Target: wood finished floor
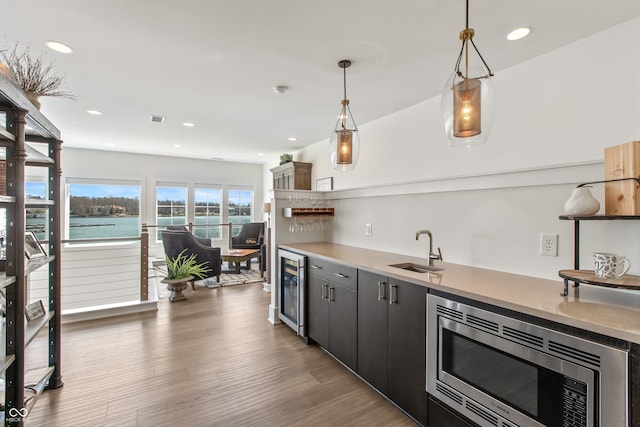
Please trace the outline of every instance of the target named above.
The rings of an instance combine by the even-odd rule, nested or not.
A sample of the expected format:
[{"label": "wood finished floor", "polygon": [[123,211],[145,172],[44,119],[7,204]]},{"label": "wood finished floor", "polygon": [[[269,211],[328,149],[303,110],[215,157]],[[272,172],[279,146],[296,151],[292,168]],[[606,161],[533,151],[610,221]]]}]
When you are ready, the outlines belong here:
[{"label": "wood finished floor", "polygon": [[[283,324],[273,326],[266,320],[270,296],[262,290],[262,283],[185,292],[188,301],[170,304],[166,298],[160,300],[158,312],[63,325],[63,356],[62,373],[65,384],[61,389],[44,391],[24,424],[28,426],[184,426],[415,426],[414,422],[317,346],[308,346]],[[39,337],[28,347],[27,366],[43,365],[47,337]]]}]

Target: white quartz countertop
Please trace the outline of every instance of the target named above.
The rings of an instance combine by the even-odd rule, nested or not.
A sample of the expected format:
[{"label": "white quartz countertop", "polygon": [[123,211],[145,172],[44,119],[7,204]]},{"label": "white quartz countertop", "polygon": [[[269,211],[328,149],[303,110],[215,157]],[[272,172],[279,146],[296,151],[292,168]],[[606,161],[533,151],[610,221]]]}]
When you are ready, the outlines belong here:
[{"label": "white quartz countertop", "polygon": [[563,289],[563,282],[560,278],[556,281],[456,264],[435,261],[435,266],[444,269],[434,273],[419,273],[388,266],[395,263],[412,262],[425,265],[425,259],[355,247],[323,242],[280,244],[280,248],[315,256],[331,261],[349,265],[393,278],[410,282],[471,299],[624,340],[640,344],[640,291],[625,291],[581,284],[579,288],[569,287],[569,295],[565,297],[560,295]]}]

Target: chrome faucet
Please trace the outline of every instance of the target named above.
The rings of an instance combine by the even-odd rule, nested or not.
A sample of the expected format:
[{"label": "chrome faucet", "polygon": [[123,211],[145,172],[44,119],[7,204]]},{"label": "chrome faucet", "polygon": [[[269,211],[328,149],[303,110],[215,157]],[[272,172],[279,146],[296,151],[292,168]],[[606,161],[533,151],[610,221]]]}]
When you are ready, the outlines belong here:
[{"label": "chrome faucet", "polygon": [[416,234],[416,240],[419,240],[419,236],[423,234],[427,234],[429,238],[429,242],[428,265],[433,267],[433,261],[436,260],[442,261],[442,256],[441,251],[439,246],[438,249],[438,254],[433,252],[433,238],[432,234],[430,230],[419,230]]}]

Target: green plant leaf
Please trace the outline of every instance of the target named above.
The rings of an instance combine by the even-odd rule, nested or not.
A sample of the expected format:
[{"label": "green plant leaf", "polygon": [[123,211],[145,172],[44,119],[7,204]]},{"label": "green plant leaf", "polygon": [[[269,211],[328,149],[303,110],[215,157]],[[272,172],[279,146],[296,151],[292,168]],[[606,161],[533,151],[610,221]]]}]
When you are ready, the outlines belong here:
[{"label": "green plant leaf", "polygon": [[208,261],[198,264],[196,262],[196,255],[192,254],[188,256],[184,255],[187,249],[183,249],[174,259],[170,259],[167,255],[165,255],[167,266],[167,271],[168,273],[166,279],[172,280],[185,278],[189,276],[194,276],[201,279],[205,277],[207,272],[211,271],[211,269],[206,267],[208,265]]}]

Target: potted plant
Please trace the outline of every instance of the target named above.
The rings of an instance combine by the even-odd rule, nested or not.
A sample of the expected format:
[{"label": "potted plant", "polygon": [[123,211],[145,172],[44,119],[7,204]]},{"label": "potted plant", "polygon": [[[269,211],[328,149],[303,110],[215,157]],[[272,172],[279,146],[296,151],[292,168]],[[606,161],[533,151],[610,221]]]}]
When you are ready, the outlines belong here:
[{"label": "potted plant", "polygon": [[74,95],[68,92],[60,91],[59,88],[64,82],[65,78],[55,74],[53,63],[44,59],[43,56],[31,56],[29,45],[20,52],[17,42],[13,48],[0,50],[0,59],[5,65],[16,83],[22,88],[30,102],[32,102],[36,108],[40,109],[39,97],[44,96],[62,97],[66,98],[75,99]]},{"label": "potted plant", "polygon": [[188,256],[185,253],[187,249],[183,249],[175,258],[171,259],[166,255],[167,275],[162,282],[167,284],[167,289],[172,292],[169,298],[171,302],[187,299],[182,292],[187,286],[187,282],[193,282],[196,277],[200,279],[204,278],[206,274],[210,269],[206,267],[208,261],[198,264],[196,262],[196,255],[192,254]]},{"label": "potted plant", "polygon": [[291,162],[293,157],[292,154],[288,154],[286,153],[280,155],[280,163],[281,165],[288,162]]}]

